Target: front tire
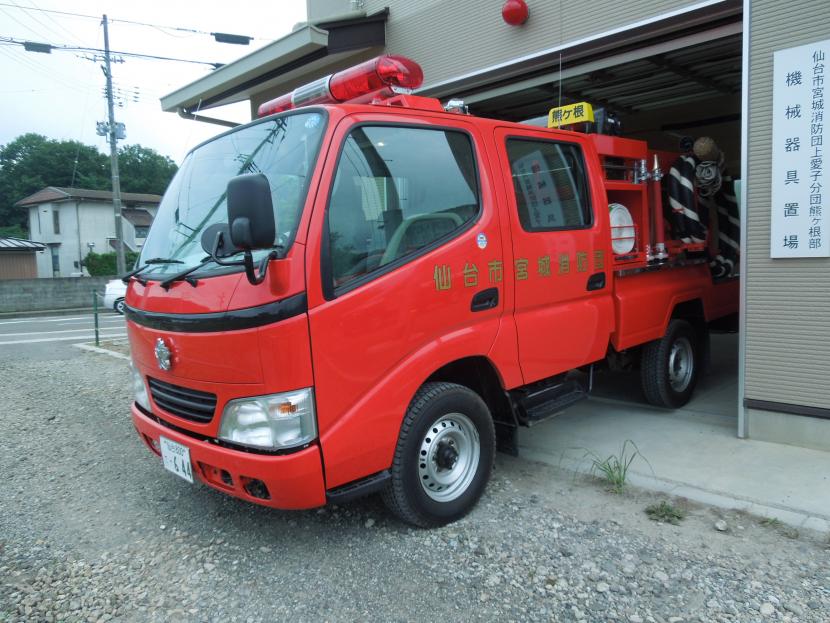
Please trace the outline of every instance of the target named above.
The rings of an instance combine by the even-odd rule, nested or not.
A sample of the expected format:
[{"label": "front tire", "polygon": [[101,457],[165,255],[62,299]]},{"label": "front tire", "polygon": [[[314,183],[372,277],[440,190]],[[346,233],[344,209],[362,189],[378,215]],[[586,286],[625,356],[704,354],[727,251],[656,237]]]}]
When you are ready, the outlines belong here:
[{"label": "front tire", "polygon": [[124,315],[125,311],[125,299],[121,298],[115,301],[113,308],[118,314]]},{"label": "front tire", "polygon": [[641,379],[643,391],[648,402],[656,406],[670,408],[679,408],[688,403],[696,386],[700,369],[703,363],[700,351],[700,342],[693,326],[687,320],[675,319],[670,321],[665,335],[660,339],[650,342],[643,347],[641,365]]},{"label": "front tire", "polygon": [[382,496],[387,507],[403,521],[421,527],[436,527],[455,521],[468,513],[480,498],[491,475],[495,454],[495,434],[493,421],[488,408],[481,398],[469,388],[451,383],[431,382],[423,385],[412,400],[403,422],[391,469],[391,480]]}]

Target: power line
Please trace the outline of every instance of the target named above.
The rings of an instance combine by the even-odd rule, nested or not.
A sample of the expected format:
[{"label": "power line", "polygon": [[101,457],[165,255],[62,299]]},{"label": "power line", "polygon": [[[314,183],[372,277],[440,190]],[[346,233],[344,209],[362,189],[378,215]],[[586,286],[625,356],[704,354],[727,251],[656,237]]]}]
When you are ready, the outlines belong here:
[{"label": "power line", "polygon": [[[0,35],[0,43],[8,43],[22,46],[30,51],[49,53],[53,50],[60,51],[73,51],[107,53],[105,49],[98,48],[60,44],[41,43],[17,39],[17,38]],[[120,56],[144,59],[149,60],[158,60],[180,62],[207,65],[217,68],[221,67],[224,63],[211,62],[194,60],[132,52],[110,50],[109,53]]]},{"label": "power line", "polygon": [[[59,29],[68,37],[78,43],[83,43],[77,39],[75,35],[54,19],[48,14],[44,14],[44,16],[50,23],[55,25]],[[32,0],[28,0],[28,5],[20,6],[22,5],[17,5],[20,9],[25,11],[28,15],[28,11],[40,11],[39,7],[36,6]],[[39,23],[42,23],[33,16],[30,17]],[[11,3],[15,4],[17,3],[13,2]]]},{"label": "power line", "polygon": [[[61,37],[66,36],[61,34],[37,16],[29,11],[31,7],[18,5],[13,2],[23,13],[27,19],[32,21],[36,24],[43,30],[49,33],[48,36],[52,36]],[[40,17],[45,17],[53,23],[57,25],[52,18],[47,15],[43,15]],[[33,32],[37,32],[36,28],[27,28]],[[3,12],[8,15],[8,13],[4,10]],[[74,39],[74,35],[70,37]]]},{"label": "power line", "polygon": [[22,50],[14,49],[5,50],[6,44],[0,43],[0,50],[8,57],[22,65],[28,69],[48,78],[51,82],[60,84],[67,88],[83,93],[84,89],[79,87],[91,88],[89,86],[78,83],[71,83],[62,76],[54,72],[41,64],[35,62],[33,58],[29,57],[22,53]]},{"label": "power line", "polygon": [[[223,63],[202,61],[154,55],[139,53],[110,50],[110,54],[128,57],[150,60],[157,60],[178,62],[207,65],[216,68],[223,66]],[[55,48],[59,50],[72,50],[92,52],[97,52],[106,53],[104,49],[64,46]]]},{"label": "power line", "polygon": [[[161,30],[170,30],[183,32],[193,34],[212,36],[221,42],[242,44],[247,45],[250,40],[264,40],[264,38],[247,36],[229,35],[227,33],[209,32],[196,29],[178,26],[169,26],[149,23],[132,20],[109,18],[109,21],[141,26],[149,27]],[[32,7],[28,10],[30,10],[80,18],[100,20],[100,16]],[[0,2],[0,6],[22,9],[19,5]],[[236,40],[228,40],[228,37],[234,38]],[[243,43],[243,39],[248,41]],[[223,37],[226,39],[219,39]]]},{"label": "power line", "polygon": [[[46,9],[38,8],[31,10],[36,10],[44,13],[48,13],[57,14],[76,17],[100,19],[100,16],[95,16],[62,11]],[[0,6],[4,6],[14,8],[22,8],[16,4],[8,3],[0,3]]]}]

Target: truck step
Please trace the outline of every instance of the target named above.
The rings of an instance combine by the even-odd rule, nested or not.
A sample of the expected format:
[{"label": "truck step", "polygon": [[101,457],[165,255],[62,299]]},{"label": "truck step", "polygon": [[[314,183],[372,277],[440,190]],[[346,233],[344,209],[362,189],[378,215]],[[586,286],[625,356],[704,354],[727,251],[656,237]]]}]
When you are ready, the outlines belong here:
[{"label": "truck step", "polygon": [[532,426],[557,415],[573,404],[588,397],[588,390],[582,383],[573,379],[568,379],[561,382],[531,391],[527,390],[520,390],[513,393],[518,417],[521,422],[527,426]]}]

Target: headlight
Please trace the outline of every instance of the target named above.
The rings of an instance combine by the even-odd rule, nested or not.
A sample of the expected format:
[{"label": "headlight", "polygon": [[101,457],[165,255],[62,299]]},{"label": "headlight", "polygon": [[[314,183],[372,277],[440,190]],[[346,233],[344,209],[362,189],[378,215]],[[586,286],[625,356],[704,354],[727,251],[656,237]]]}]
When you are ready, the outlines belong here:
[{"label": "headlight", "polygon": [[317,431],[313,389],[309,388],[271,395],[233,400],[227,403],[223,411],[219,433],[220,439],[246,446],[269,449],[284,449],[305,445],[317,437]]},{"label": "headlight", "polygon": [[129,363],[132,376],[135,402],[147,411],[151,410],[150,402],[145,383],[141,375],[132,362]]}]

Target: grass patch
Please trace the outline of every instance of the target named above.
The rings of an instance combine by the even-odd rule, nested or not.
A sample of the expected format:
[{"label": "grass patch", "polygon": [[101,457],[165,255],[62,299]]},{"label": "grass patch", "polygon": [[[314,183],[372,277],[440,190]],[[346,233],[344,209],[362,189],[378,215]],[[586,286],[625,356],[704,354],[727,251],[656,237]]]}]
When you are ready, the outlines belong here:
[{"label": "grass patch", "polygon": [[767,527],[775,529],[778,529],[782,527],[782,523],[779,519],[771,517],[764,517],[758,522],[762,526]]},{"label": "grass patch", "polygon": [[779,519],[770,517],[764,517],[759,520],[760,525],[774,530],[783,536],[787,538],[795,540],[800,537],[800,533],[798,529],[784,524]]},{"label": "grass patch", "polygon": [[593,476],[606,480],[610,485],[611,491],[618,494],[622,493],[626,485],[628,470],[635,459],[639,457],[645,460],[634,442],[627,439],[623,444],[619,453],[603,459],[593,452],[586,449],[584,457],[592,462],[590,471]]},{"label": "grass patch", "polygon": [[645,508],[645,512],[650,520],[677,525],[686,517],[686,511],[666,501],[660,501],[659,503],[651,504]]}]

